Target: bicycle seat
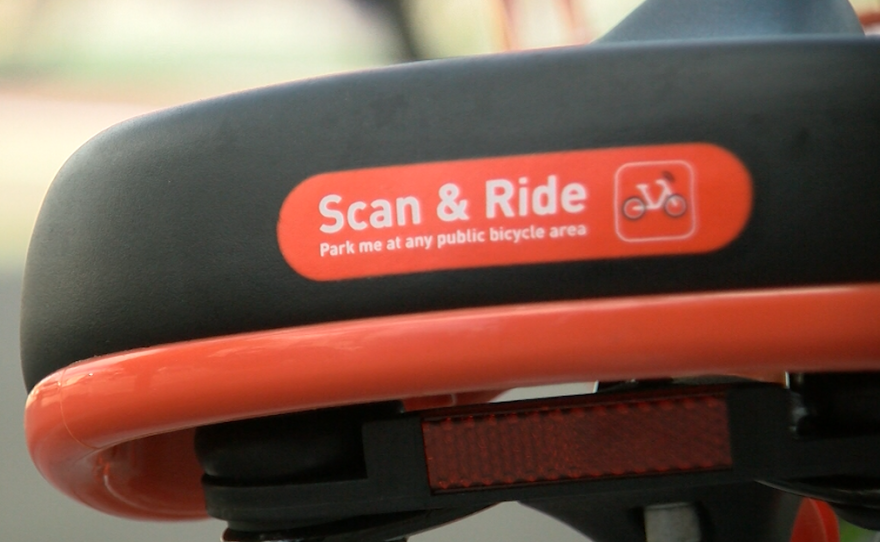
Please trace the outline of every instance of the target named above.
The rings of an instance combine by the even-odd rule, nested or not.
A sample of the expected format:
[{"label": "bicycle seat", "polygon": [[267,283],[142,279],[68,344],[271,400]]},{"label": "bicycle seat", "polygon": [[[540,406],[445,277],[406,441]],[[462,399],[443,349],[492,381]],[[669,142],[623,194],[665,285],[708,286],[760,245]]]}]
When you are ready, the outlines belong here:
[{"label": "bicycle seat", "polygon": [[[745,4],[648,1],[599,45],[414,64],[277,86],[191,104],[129,121],[96,136],[65,164],[48,192],[29,247],[22,310],[22,364],[29,396],[26,426],[31,454],[44,476],[63,491],[94,508],[129,517],[164,519],[199,517],[207,512],[230,522],[229,540],[304,538],[390,540],[503,500],[524,500],[600,539],[638,537],[630,523],[599,522],[600,512],[698,501],[728,533],[724,539],[788,540],[798,502],[751,480],[771,480],[775,487],[830,501],[857,521],[873,527],[875,506],[833,483],[801,483],[834,475],[864,477],[880,474],[860,450],[877,443],[875,415],[842,399],[855,388],[874,405],[873,374],[880,363],[880,152],[880,106],[872,93],[880,84],[880,43],[865,38],[846,2],[776,2],[786,10],[744,9],[736,26],[724,13]],[[499,389],[572,381],[649,381],[678,379],[565,403],[528,403],[515,412],[570,412],[588,418],[608,405],[683,412],[698,404],[694,419],[648,417],[629,434],[660,435],[668,426],[707,442],[709,456],[681,460],[691,446],[669,449],[667,463],[592,470],[499,483],[452,482],[441,474],[426,479],[424,461],[432,462],[431,429],[454,419],[503,420],[502,411],[484,404]],[[738,380],[682,385],[683,377],[801,373],[795,391]],[[737,520],[750,503],[763,503],[786,524],[783,539]],[[821,442],[812,448],[789,435],[794,397],[817,410],[798,426]],[[764,425],[746,422],[761,411],[774,413]],[[457,402],[483,405],[416,412]],[[586,506],[596,510],[587,521],[571,511]],[[865,372],[856,378],[822,373]]]}]

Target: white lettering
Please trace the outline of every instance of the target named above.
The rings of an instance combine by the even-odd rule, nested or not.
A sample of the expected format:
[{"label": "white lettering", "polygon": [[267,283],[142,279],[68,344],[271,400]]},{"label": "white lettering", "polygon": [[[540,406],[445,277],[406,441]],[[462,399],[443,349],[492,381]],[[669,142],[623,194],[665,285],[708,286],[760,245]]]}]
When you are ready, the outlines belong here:
[{"label": "white lettering", "polygon": [[[385,199],[377,199],[371,202],[369,207],[373,209],[367,221],[361,212],[367,210],[367,204],[362,201],[355,201],[349,205],[345,214],[330,205],[342,203],[342,197],[336,194],[330,194],[321,199],[319,203],[319,211],[322,216],[333,220],[333,223],[320,224],[319,230],[325,233],[336,233],[343,229],[347,223],[353,230],[361,231],[371,227],[377,229],[394,227],[394,209],[389,201]],[[398,226],[403,226],[407,224],[407,213],[413,225],[418,225],[422,221],[419,200],[413,196],[396,198],[396,217]]]},{"label": "white lettering", "polygon": [[334,194],[330,194],[321,199],[319,206],[319,211],[322,216],[336,220],[334,224],[322,224],[320,227],[320,231],[327,233],[334,233],[340,231],[343,227],[345,222],[343,214],[339,211],[329,207],[330,203],[338,204],[342,198],[338,195]]},{"label": "white lettering", "polygon": [[382,251],[383,245],[381,239],[376,241],[363,241],[359,243],[358,248],[360,253],[364,253],[377,252]]},{"label": "white lettering", "polygon": [[487,218],[496,218],[496,205],[506,217],[514,217],[514,212],[510,204],[510,200],[513,196],[514,191],[514,187],[512,183],[505,179],[498,179],[494,180],[490,180],[486,182],[486,214]]},{"label": "white lettering", "polygon": [[407,237],[405,243],[405,247],[409,249],[415,248],[419,248],[430,249],[432,245],[433,239],[433,235],[420,235],[422,236],[411,237]]},{"label": "white lettering", "polygon": [[370,216],[370,224],[375,228],[379,229],[393,226],[393,222],[391,204],[387,200],[381,199],[371,202],[371,208],[376,209]]},{"label": "white lettering", "polygon": [[529,227],[523,228],[506,229],[502,227],[495,228],[495,227],[490,228],[490,241],[495,242],[507,241],[516,244],[524,240],[544,239],[546,235],[546,230],[542,227],[538,227],[534,225],[530,225]]},{"label": "white lettering", "polygon": [[557,214],[557,177],[551,174],[548,178],[547,184],[536,187],[532,194],[532,208],[535,214],[540,216]]},{"label": "white lettering", "polygon": [[413,225],[417,225],[421,223],[420,207],[419,200],[414,197],[410,196],[406,197],[397,198],[396,202],[397,218],[397,225],[402,226],[406,225],[406,207],[409,206]]},{"label": "white lettering", "polygon": [[528,193],[528,178],[522,176],[519,180],[520,187],[519,190],[519,216],[527,216],[529,211],[528,206],[529,202]]},{"label": "white lettering", "polygon": [[357,221],[357,212],[366,208],[366,203],[358,201],[351,204],[348,209],[347,216],[349,224],[352,229],[360,231],[367,228],[367,222]]},{"label": "white lettering", "polygon": [[563,188],[561,196],[561,205],[564,210],[569,213],[578,213],[584,210],[586,206],[583,202],[587,199],[588,195],[586,187],[579,183],[570,183]]}]

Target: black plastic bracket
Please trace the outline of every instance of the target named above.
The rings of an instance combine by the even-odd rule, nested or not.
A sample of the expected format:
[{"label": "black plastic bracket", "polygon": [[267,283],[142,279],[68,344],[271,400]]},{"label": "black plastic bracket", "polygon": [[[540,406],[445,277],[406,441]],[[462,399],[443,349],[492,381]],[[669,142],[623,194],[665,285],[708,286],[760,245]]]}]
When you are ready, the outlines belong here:
[{"label": "black plastic bracket", "polygon": [[[722,502],[728,494],[735,513],[738,492],[744,492],[743,503],[761,499],[777,499],[775,490],[755,489],[755,480],[801,480],[845,475],[862,478],[880,477],[880,464],[876,460],[876,450],[880,448],[880,434],[799,435],[795,430],[800,399],[791,391],[775,386],[749,383],[692,388],[701,392],[721,392],[726,399],[732,459],[731,468],[697,472],[599,478],[455,491],[435,491],[429,487],[421,420],[439,415],[455,415],[500,408],[523,411],[546,407],[547,401],[530,401],[449,409],[419,413],[399,414],[365,421],[362,426],[363,455],[366,467],[364,476],[303,483],[285,483],[281,480],[250,483],[236,475],[233,465],[204,479],[208,511],[213,516],[227,520],[234,531],[261,532],[302,529],[357,518],[373,517],[383,521],[395,514],[419,513],[428,510],[445,510],[462,515],[502,501],[523,501],[542,509],[569,509],[558,502],[625,502],[628,509],[679,501]],[[554,404],[589,405],[599,401],[631,400],[670,393],[669,389],[619,394],[599,394],[551,400]],[[216,449],[200,447],[202,463],[210,463]],[[285,469],[281,458],[278,469]],[[220,439],[212,440],[221,448]]]}]

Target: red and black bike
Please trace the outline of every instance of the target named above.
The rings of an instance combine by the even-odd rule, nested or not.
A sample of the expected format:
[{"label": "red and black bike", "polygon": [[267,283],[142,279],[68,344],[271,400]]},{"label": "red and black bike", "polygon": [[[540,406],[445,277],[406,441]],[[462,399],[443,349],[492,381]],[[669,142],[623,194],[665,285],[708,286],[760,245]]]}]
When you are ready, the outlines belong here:
[{"label": "red and black bike", "polygon": [[[589,46],[413,64],[262,89],[180,107],[126,122],[96,137],[66,162],[45,199],[28,254],[22,313],[22,362],[29,391],[25,428],[34,463],[56,488],[96,509],[132,518],[179,519],[212,516],[228,521],[227,541],[394,541],[503,501],[518,501],[565,522],[598,542],[816,542],[837,540],[835,514],[865,528],[880,529],[880,104],[880,42],[865,37],[853,10],[845,0],[648,0],[599,42]],[[594,395],[492,403],[499,391],[519,386],[598,380]]]}]

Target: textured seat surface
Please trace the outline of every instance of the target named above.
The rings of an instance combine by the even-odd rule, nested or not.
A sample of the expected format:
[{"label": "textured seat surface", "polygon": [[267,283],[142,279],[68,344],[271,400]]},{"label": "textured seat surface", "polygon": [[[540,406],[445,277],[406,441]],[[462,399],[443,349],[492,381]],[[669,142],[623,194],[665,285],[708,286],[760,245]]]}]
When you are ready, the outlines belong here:
[{"label": "textured seat surface", "polygon": [[[81,359],[134,348],[212,336],[372,316],[533,301],[662,293],[876,281],[880,276],[880,151],[880,100],[880,42],[843,38],[812,43],[809,39],[665,45],[616,45],[427,63],[302,82],[202,102],[136,119],[104,132],[80,149],[60,171],[41,209],[27,261],[22,324],[22,361],[28,389],[49,374]],[[354,274],[346,279],[318,280],[301,275],[288,263],[279,245],[279,216],[287,198],[305,180],[324,173],[390,166],[595,149],[678,144],[712,144],[734,155],[748,171],[752,193],[747,221],[731,242],[700,253],[659,254],[455,267],[441,264],[414,272]],[[366,221],[367,214],[346,215],[344,201],[323,215],[331,227],[338,216]],[[382,180],[371,180],[378,192],[383,190]]]}]

